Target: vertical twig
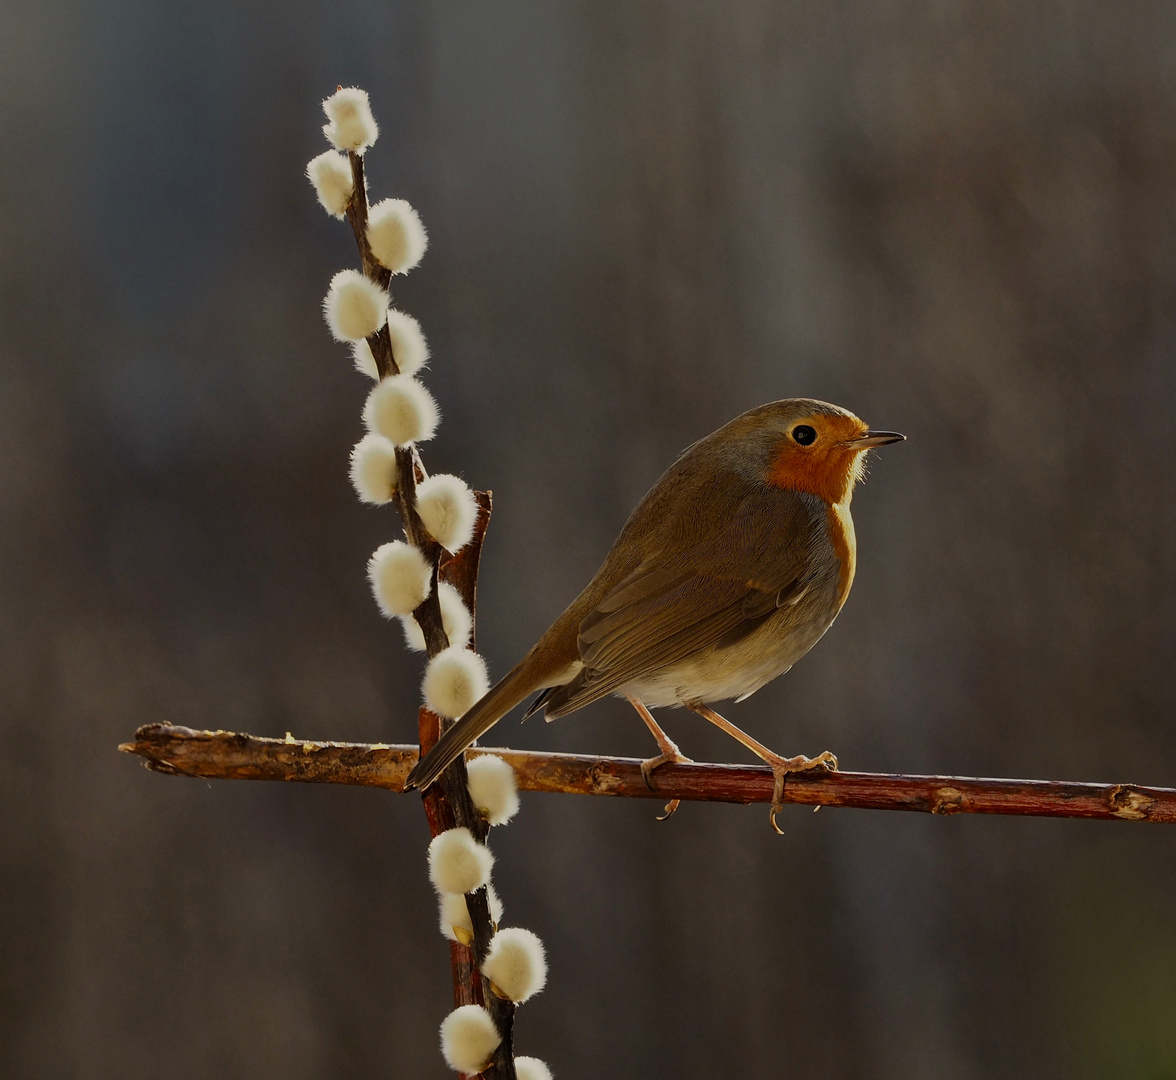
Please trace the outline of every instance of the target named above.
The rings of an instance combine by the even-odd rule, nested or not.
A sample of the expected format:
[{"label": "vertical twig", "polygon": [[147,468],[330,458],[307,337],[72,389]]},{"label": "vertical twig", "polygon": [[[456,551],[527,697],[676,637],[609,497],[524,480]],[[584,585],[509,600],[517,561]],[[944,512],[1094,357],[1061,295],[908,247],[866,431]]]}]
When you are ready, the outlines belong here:
[{"label": "vertical twig", "polygon": [[[455,1005],[480,1004],[487,1008],[503,1038],[491,1064],[497,1080],[516,1080],[513,1059],[513,1003],[498,999],[478,970],[496,930],[491,918],[486,888],[468,894],[466,899],[474,934],[473,948],[452,942],[450,953]],[[430,659],[449,646],[440,610],[437,585],[444,551],[422,524],[416,506],[416,485],[428,475],[415,446],[397,447],[398,485],[393,497],[408,541],[419,549],[431,567],[432,585],[428,598],[413,612],[424,638]],[[455,826],[466,826],[478,841],[484,843],[489,827],[472,803],[464,758],[459,757],[422,798],[432,836]],[[368,206],[363,157],[353,152],[349,154],[354,190],[346,215],[354,233],[365,275],[387,290],[392,274],[373,257],[367,237]],[[476,583],[481,548],[491,509],[491,495],[478,493],[479,513],[474,538],[458,556],[446,559],[447,578],[456,586],[475,621]],[[386,324],[368,340],[381,379],[399,374]],[[422,755],[440,738],[443,722],[427,708],[420,709],[418,726]]]},{"label": "vertical twig", "polygon": [[[457,590],[470,613],[476,612],[477,586],[481,554],[493,504],[492,492],[475,491],[474,496],[479,508],[473,537],[455,556],[443,552],[439,567],[440,576]],[[476,625],[471,628],[470,648],[476,650]]]}]

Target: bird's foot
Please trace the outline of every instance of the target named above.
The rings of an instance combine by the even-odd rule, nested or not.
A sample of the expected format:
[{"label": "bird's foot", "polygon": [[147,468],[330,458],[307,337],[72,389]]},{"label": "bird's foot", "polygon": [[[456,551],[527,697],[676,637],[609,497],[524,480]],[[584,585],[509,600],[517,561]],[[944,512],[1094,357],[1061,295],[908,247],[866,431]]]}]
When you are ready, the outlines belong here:
[{"label": "bird's foot", "polygon": [[643,779],[647,787],[651,792],[655,790],[652,783],[652,773],[657,769],[665,764],[692,763],[694,760],[684,755],[674,744],[670,743],[671,748],[656,756],[645,760],[641,762],[640,768]]},{"label": "bird's foot", "polygon": [[[666,764],[681,763],[689,763],[694,761],[680,752],[677,746],[667,739],[669,746],[663,753],[642,762],[640,767],[643,779],[649,791],[655,791],[652,781],[652,773],[658,768]],[[680,799],[674,799],[667,803],[662,814],[657,817],[658,822],[666,820],[679,808]]]},{"label": "bird's foot", "polygon": [[789,775],[818,769],[829,772],[838,771],[838,760],[833,753],[826,751],[813,758],[800,755],[791,758],[775,757],[767,762],[772,768],[774,780],[773,796],[770,812],[770,824],[777,834],[783,835],[783,830],[777,825],[776,816],[784,806],[783,797],[786,780]]}]

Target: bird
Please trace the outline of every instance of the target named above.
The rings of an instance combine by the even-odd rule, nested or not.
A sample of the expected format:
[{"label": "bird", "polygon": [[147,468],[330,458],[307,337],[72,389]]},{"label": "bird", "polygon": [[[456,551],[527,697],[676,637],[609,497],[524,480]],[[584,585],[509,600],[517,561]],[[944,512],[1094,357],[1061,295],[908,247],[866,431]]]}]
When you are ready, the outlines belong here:
[{"label": "bird", "polygon": [[632,704],[658,743],[660,753],[642,764],[646,783],[663,763],[689,761],[651,715],[650,708],[685,706],[721,728],[771,767],[775,778],[770,822],[775,829],[787,775],[810,769],[837,769],[837,757],[827,751],[814,758],[779,756],[709,707],[714,701],[742,701],[791,668],[828,630],[848,598],[856,570],[856,541],[850,506],[854,487],[863,477],[867,451],[906,439],[897,432],[873,430],[849,410],[816,399],[787,398],[752,408],[687,448],[638,503],[595,576],[516,666],[466,712],[410,772],[405,787],[426,790],[446,767],[511,710],[538,691],[525,716],[543,710],[547,721],[563,717],[609,694],[624,697]]}]

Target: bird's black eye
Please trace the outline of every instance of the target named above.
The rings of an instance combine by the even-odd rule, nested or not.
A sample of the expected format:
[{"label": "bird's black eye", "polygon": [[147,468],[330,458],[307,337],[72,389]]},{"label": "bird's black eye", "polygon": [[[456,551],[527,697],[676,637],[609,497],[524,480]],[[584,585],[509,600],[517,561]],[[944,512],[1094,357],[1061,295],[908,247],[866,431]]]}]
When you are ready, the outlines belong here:
[{"label": "bird's black eye", "polygon": [[817,433],[815,429],[808,425],[799,425],[791,431],[793,439],[799,444],[805,446],[811,445],[817,439]]}]

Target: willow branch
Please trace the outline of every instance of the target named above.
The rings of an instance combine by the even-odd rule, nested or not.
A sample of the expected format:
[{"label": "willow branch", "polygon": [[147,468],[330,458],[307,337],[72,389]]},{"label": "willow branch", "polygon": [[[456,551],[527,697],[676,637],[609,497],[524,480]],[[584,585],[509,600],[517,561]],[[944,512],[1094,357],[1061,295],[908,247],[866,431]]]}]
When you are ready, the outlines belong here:
[{"label": "willow branch", "polygon": [[[785,786],[783,802],[803,805],[925,812],[942,815],[968,813],[1176,823],[1176,789],[1134,785],[872,773],[815,771],[790,777]],[[376,787],[399,792],[420,754],[415,746],[282,740],[221,731],[201,731],[154,723],[138,729],[136,740],[119,748],[144,758],[147,767],[167,774],[209,778],[275,780]],[[504,758],[515,770],[521,790],[603,796],[747,804],[772,802],[773,778],[768,766],[697,763],[667,764],[657,769],[648,788],[642,778],[639,759],[477,748],[469,754],[494,753]]]},{"label": "willow branch", "polygon": [[[503,1038],[492,1059],[495,1080],[516,1080],[512,1054],[514,1004],[497,999],[478,970],[495,932],[485,887],[466,896],[474,938],[472,948],[457,943],[450,946],[455,1005],[484,1004]],[[428,475],[415,445],[395,448],[398,481],[393,497],[407,540],[421,551],[431,569],[431,592],[412,614],[423,634],[430,659],[449,646],[440,610],[437,587],[445,552],[424,526],[417,509],[416,486]],[[432,836],[456,826],[466,826],[479,841],[485,841],[487,826],[470,799],[464,758],[448,767],[423,801]],[[368,203],[363,157],[353,152],[349,154],[354,193],[346,213],[354,235],[365,275],[387,290],[392,276],[373,256],[367,235]],[[490,496],[478,495],[479,512],[472,549],[446,561],[446,575],[461,593],[473,619],[477,618],[474,602],[479,559],[490,510]],[[386,322],[368,341],[381,380],[399,373]],[[436,742],[443,729],[441,719],[423,707],[419,715],[419,741],[426,749]]]}]

